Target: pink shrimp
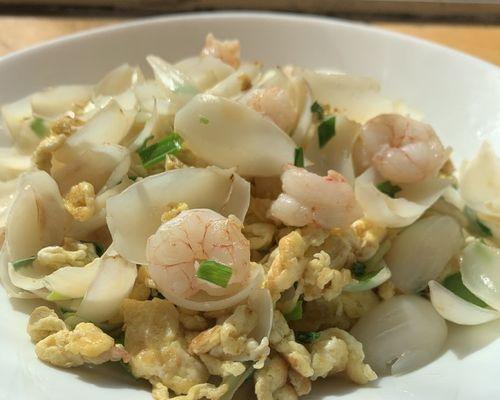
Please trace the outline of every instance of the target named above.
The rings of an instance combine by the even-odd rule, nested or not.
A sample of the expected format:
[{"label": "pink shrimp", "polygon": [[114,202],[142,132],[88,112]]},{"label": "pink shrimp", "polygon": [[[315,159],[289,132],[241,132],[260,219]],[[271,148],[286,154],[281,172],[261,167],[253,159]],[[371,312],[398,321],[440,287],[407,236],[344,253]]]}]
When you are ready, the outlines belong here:
[{"label": "pink shrimp", "polygon": [[[149,264],[148,269],[151,277],[161,292],[171,292],[179,296],[186,298],[194,295],[201,290],[213,296],[224,295],[231,292],[249,279],[250,273],[250,249],[248,241],[241,232],[242,224],[235,216],[225,217],[210,209],[194,209],[184,211],[174,218],[162,224],[157,231],[147,241],[146,255]],[[196,273],[200,263],[205,260],[211,260],[229,266],[233,271],[227,288],[222,288],[202,279],[197,278]]]},{"label": "pink shrimp", "polygon": [[212,33],[210,33],[206,36],[205,45],[201,53],[203,55],[209,55],[219,59],[225,63],[232,66],[232,67],[237,68],[240,64],[240,44],[238,40],[232,40],[220,41],[216,39]]}]

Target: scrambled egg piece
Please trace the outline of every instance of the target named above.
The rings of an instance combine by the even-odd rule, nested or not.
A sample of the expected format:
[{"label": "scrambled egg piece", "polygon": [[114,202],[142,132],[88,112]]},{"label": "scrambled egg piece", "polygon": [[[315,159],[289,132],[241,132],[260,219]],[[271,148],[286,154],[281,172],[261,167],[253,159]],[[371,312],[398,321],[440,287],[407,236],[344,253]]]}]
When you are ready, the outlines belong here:
[{"label": "scrambled egg piece", "polygon": [[304,377],[308,377],[312,376],[314,372],[311,366],[311,356],[307,350],[302,344],[295,342],[294,332],[289,327],[283,315],[277,310],[274,311],[273,324],[269,339],[273,348],[287,360],[291,367]]},{"label": "scrambled egg piece", "polygon": [[50,173],[52,166],[52,161],[53,153],[58,149],[64,144],[66,140],[66,136],[63,134],[59,134],[55,135],[51,135],[45,138],[39,143],[37,147],[34,151],[32,157],[33,164],[39,169]]},{"label": "scrambled egg piece", "polygon": [[270,351],[267,338],[264,338],[259,344],[255,339],[248,337],[249,333],[256,327],[258,315],[251,308],[246,305],[241,305],[236,308],[232,314],[219,324],[209,329],[202,332],[192,339],[189,345],[189,351],[197,355],[208,354],[220,360],[245,361],[255,361],[254,368],[261,368]]},{"label": "scrambled egg piece", "polygon": [[52,133],[56,135],[70,136],[72,134],[76,131],[77,127],[84,125],[86,122],[76,117],[74,113],[71,112],[66,115],[62,116],[62,117],[55,121],[51,128]]},{"label": "scrambled egg piece", "polygon": [[179,315],[175,307],[168,301],[155,298],[148,301],[141,301],[125,299],[122,306],[124,318],[125,336],[125,346],[131,357],[130,362],[131,372],[135,377],[149,379],[153,384],[160,382],[170,389],[179,394],[185,394],[194,386],[206,382],[208,378],[208,373],[204,365],[194,357],[188,353],[186,344],[179,323]]},{"label": "scrambled egg piece", "polygon": [[255,371],[254,375],[255,387],[255,392],[258,400],[272,400],[276,398],[272,395],[279,389],[286,385],[288,374],[288,364],[278,355],[271,355],[266,361],[262,369]]},{"label": "scrambled egg piece", "polygon": [[275,225],[269,223],[259,222],[255,222],[244,226],[243,232],[250,243],[250,250],[259,250],[264,249],[270,246],[273,241],[274,235],[276,231]]},{"label": "scrambled egg piece", "polygon": [[167,154],[165,160],[165,166],[164,164],[165,171],[184,168],[187,166],[175,156],[173,155]]},{"label": "scrambled egg piece", "polygon": [[298,398],[297,394],[292,386],[288,384],[286,384],[286,385],[278,389],[274,394],[274,399],[277,400],[294,400],[298,399]]},{"label": "scrambled egg piece", "polygon": [[91,243],[83,243],[66,237],[64,240],[63,246],[51,246],[41,249],[38,253],[34,263],[36,267],[48,268],[52,270],[56,270],[62,267],[68,266],[77,267],[84,267],[97,257],[95,246]]},{"label": "scrambled egg piece", "polygon": [[312,363],[314,370],[313,381],[319,377],[325,377],[345,370],[349,378],[354,382],[360,384],[365,384],[376,379],[378,377],[368,364],[363,363],[364,355],[361,344],[355,338],[345,331],[337,328],[332,328],[321,332],[320,338],[309,346],[312,354]]},{"label": "scrambled egg piece", "polygon": [[300,331],[304,332],[311,331],[317,331],[332,327],[339,327],[342,329],[348,329],[352,326],[352,322],[344,312],[343,305],[340,297],[331,301],[327,301],[321,298],[310,302],[303,303],[303,316],[301,320],[290,322],[295,331]]},{"label": "scrambled egg piece", "polygon": [[343,304],[343,308],[345,313],[349,318],[354,319],[358,319],[370,310],[380,302],[376,294],[370,290],[359,292],[346,292],[341,295],[341,300]]},{"label": "scrambled egg piece", "polygon": [[365,261],[371,258],[377,251],[381,242],[383,241],[387,234],[387,230],[384,226],[377,225],[373,222],[363,218],[354,222],[351,227],[359,238],[360,242],[356,255],[360,261]]},{"label": "scrambled egg piece", "polygon": [[332,300],[340,295],[344,287],[352,281],[350,270],[346,269],[338,270],[332,268],[329,254],[323,251],[313,255],[313,259],[308,262],[304,274],[304,300],[309,301],[323,297],[327,300]]},{"label": "scrambled egg piece", "polygon": [[294,389],[295,393],[299,396],[307,395],[311,390],[311,380],[301,375],[293,369],[289,369],[288,374],[288,378],[290,383]]},{"label": "scrambled egg piece", "polygon": [[301,278],[307,263],[303,258],[308,245],[298,231],[293,231],[281,239],[278,244],[278,252],[276,256],[272,261],[267,276],[267,285],[274,299],[279,298],[281,293],[291,287],[295,282]]},{"label": "scrambled egg piece", "polygon": [[238,376],[245,372],[246,368],[244,364],[240,362],[232,361],[222,361],[218,359],[207,354],[200,354],[199,357],[206,367],[211,375],[219,376],[223,377],[234,376]]},{"label": "scrambled egg piece", "polygon": [[379,297],[383,300],[387,300],[395,296],[396,292],[395,286],[391,280],[388,280],[380,285],[377,289],[377,293]]},{"label": "scrambled egg piece", "polygon": [[73,186],[72,186],[68,193],[63,197],[64,205],[66,209],[73,217],[76,221],[83,222],[89,220],[94,215],[96,206],[95,205],[95,193],[93,185],[87,182],[83,181]]},{"label": "scrambled egg piece", "polygon": [[[198,384],[190,388],[186,395],[176,396],[170,400],[202,400],[200,399],[216,400],[223,396],[227,392],[228,388],[227,384],[223,384],[217,387],[211,384],[208,383]],[[164,400],[160,398],[159,400]]]},{"label": "scrambled egg piece", "polygon": [[129,299],[142,300],[146,300],[150,297],[151,291],[151,287],[150,289],[149,282],[150,278],[146,266],[140,266],[137,272],[137,276],[135,281],[131,292],[129,295]]},{"label": "scrambled egg piece", "polygon": [[178,203],[169,204],[166,209],[161,216],[161,222],[163,223],[168,221],[174,218],[178,215],[183,211],[188,210],[189,206],[184,202],[180,202]]},{"label": "scrambled egg piece", "polygon": [[59,331],[67,329],[65,324],[52,309],[45,306],[41,306],[34,309],[30,316],[28,324],[27,331],[33,342],[37,343],[50,335]]},{"label": "scrambled egg piece", "polygon": [[208,321],[201,315],[196,311],[189,310],[187,309],[179,308],[179,320],[182,325],[186,330],[193,331],[201,331],[207,329],[209,325]]},{"label": "scrambled egg piece", "polygon": [[117,361],[121,359],[127,361],[128,356],[121,345],[115,345],[113,338],[103,332],[102,330],[91,323],[79,323],[72,332],[67,329],[63,329],[46,337],[37,343],[35,347],[35,351],[39,359],[59,367],[74,367],[82,365],[85,363],[100,364],[109,361]]}]

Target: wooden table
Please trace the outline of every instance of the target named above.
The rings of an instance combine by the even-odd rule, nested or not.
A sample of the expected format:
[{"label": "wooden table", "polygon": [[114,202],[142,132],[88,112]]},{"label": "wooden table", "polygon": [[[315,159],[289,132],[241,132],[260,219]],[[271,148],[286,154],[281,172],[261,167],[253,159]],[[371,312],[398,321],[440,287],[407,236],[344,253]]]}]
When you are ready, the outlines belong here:
[{"label": "wooden table", "polygon": [[[449,46],[478,57],[495,64],[500,65],[500,25],[484,25],[409,23],[375,22],[374,25],[387,29],[412,35]],[[117,23],[126,20],[122,18],[82,17],[39,17],[15,16],[0,16],[0,55],[48,40],[63,35],[100,26]]]}]

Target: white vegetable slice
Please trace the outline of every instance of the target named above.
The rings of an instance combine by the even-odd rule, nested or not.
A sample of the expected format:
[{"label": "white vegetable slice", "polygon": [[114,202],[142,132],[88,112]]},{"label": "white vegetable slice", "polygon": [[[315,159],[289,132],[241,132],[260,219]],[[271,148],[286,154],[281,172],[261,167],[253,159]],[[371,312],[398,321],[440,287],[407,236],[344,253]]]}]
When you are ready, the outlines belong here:
[{"label": "white vegetable slice", "polygon": [[[244,372],[240,375],[236,376],[231,375],[223,380],[223,384],[227,384],[228,388],[226,392],[218,400],[232,400],[234,395],[237,391],[252,374],[256,370],[252,366],[248,366]],[[241,398],[239,395],[237,398]]]},{"label": "white vegetable slice", "polygon": [[125,258],[138,264],[147,264],[145,252],[147,239],[157,230],[161,223],[161,215],[172,204],[183,202],[187,203],[190,208],[209,208],[226,216],[232,214],[243,221],[249,204],[250,192],[250,185],[234,172],[213,167],[207,168],[187,168],[170,171],[149,177],[135,183],[120,194],[109,199],[107,203],[107,221],[114,243],[115,249]]},{"label": "white vegetable slice", "polygon": [[96,86],[94,90],[95,95],[111,96],[115,96],[126,91],[144,79],[142,72],[139,67],[131,67],[129,64],[125,63],[107,73]]},{"label": "white vegetable slice", "polygon": [[437,215],[421,219],[405,229],[392,241],[392,245],[385,256],[385,260],[392,273],[392,281],[397,288],[405,293],[415,293],[425,288],[428,282],[437,278],[441,273],[451,258],[459,253],[464,244],[464,240],[460,226],[453,217]]},{"label": "white vegetable slice", "polygon": [[119,311],[122,302],[130,293],[133,287],[137,274],[137,269],[136,265],[127,261],[118,255],[108,255],[101,258],[97,275],[88,289],[77,311],[77,316],[92,322],[102,322],[107,320],[113,316]]},{"label": "white vegetable slice", "polygon": [[32,156],[20,153],[13,147],[0,147],[0,181],[4,181],[13,179],[31,168],[31,157]]},{"label": "white vegetable slice", "polygon": [[447,327],[445,321],[434,309],[430,302],[418,296],[412,295],[401,295],[382,302],[360,318],[351,330],[351,334],[361,342],[366,356],[365,360],[375,371],[378,375],[401,374],[420,368],[435,359],[441,351],[447,336]]},{"label": "white vegetable slice", "polygon": [[379,84],[373,79],[344,74],[334,73],[316,72],[309,70],[304,70],[303,74],[310,86],[312,93],[313,99],[321,104],[327,104],[333,109],[338,110],[337,112],[357,122],[362,123],[380,114],[402,111],[401,105],[386,98],[381,95]]},{"label": "white vegetable slice", "polygon": [[500,311],[500,249],[488,246],[478,241],[474,241],[466,246],[462,254],[462,262],[460,268],[464,285],[476,296],[495,309]]},{"label": "white vegetable slice", "polygon": [[100,259],[93,259],[95,260],[83,267],[63,267],[48,275],[42,278],[44,285],[48,290],[56,292],[66,297],[74,299],[82,298],[95,278],[99,269],[101,263]]},{"label": "white vegetable slice", "polygon": [[33,113],[48,118],[53,118],[68,111],[72,111],[76,106],[83,107],[90,100],[92,93],[92,87],[85,85],[61,85],[63,86],[52,87],[40,92],[35,93],[31,98],[31,105]]},{"label": "white vegetable slice", "polygon": [[241,65],[236,71],[210,89],[206,91],[206,94],[210,94],[216,96],[228,98],[234,98],[240,95],[248,89],[250,84],[250,87],[259,74],[261,68],[259,63],[247,63]]},{"label": "white vegetable slice", "polygon": [[390,227],[403,227],[409,225],[415,221],[442,195],[444,191],[450,184],[449,180],[438,178],[430,178],[424,181],[414,184],[399,185],[403,189],[397,194],[398,198],[392,198],[378,190],[376,185],[382,181],[372,167],[355,179],[355,194],[358,202],[369,219],[383,226]]},{"label": "white vegetable slice", "polygon": [[[257,112],[242,104],[226,99],[204,94],[196,96],[175,115],[174,128],[186,141],[189,147],[194,153],[209,163],[225,168],[236,167],[238,172],[245,176],[276,176],[281,174],[283,166],[289,163],[293,163],[295,144],[292,139],[272,122]],[[201,116],[207,119],[208,123],[199,120]]]},{"label": "white vegetable slice", "polygon": [[72,186],[84,181],[91,183],[94,187],[96,193],[113,186],[120,182],[129,169],[131,163],[130,154],[127,148],[116,144],[102,144],[100,145],[91,145],[74,154],[71,160],[64,163],[54,162],[52,167],[51,174],[57,182],[62,194],[67,193]]},{"label": "white vegetable slice", "polygon": [[249,307],[253,310],[256,311],[259,317],[257,325],[251,333],[250,331],[250,336],[260,342],[264,337],[269,337],[272,327],[274,306],[270,291],[266,288],[256,288],[251,294],[248,300]]},{"label": "white vegetable slice", "polygon": [[234,68],[217,58],[208,55],[206,56],[192,57],[183,60],[175,64],[175,68],[184,73],[199,91],[206,91],[230,75],[234,72]]},{"label": "white vegetable slice", "polygon": [[482,143],[478,153],[474,159],[468,162],[463,163],[460,170],[459,183],[460,193],[467,204],[476,211],[488,215],[500,217],[500,174],[497,172],[500,171],[500,157],[496,156],[490,143],[486,141]]},{"label": "white vegetable slice", "polygon": [[[342,116],[337,116],[335,124],[335,136],[322,148],[319,147],[318,137],[315,132],[309,140],[305,148],[305,154],[309,160],[314,164],[307,169],[320,175],[326,175],[328,170],[334,170],[340,173],[347,179],[349,183],[353,184],[355,180],[355,176],[352,155],[352,150],[355,142],[360,132],[361,125]],[[307,111],[311,114],[310,110]]]},{"label": "white vegetable slice", "polygon": [[51,245],[56,245],[62,242],[68,222],[68,215],[64,207],[56,182],[44,170],[23,174],[19,179],[18,193],[10,209],[7,219],[5,243],[11,261],[34,256],[41,248]]},{"label": "white vegetable slice", "polygon": [[130,113],[125,113],[120,107],[117,102],[112,100],[105,108],[101,110],[73,135],[68,138],[64,146],[55,153],[55,157],[62,161],[68,161],[73,157],[74,153],[92,145],[113,144],[118,144],[126,137],[133,122],[133,117]]},{"label": "white vegetable slice", "polygon": [[[26,97],[15,102],[1,106],[1,116],[9,134],[15,146],[25,152],[32,152],[41,140],[41,138],[36,135],[30,126],[33,120],[33,115],[31,107],[31,101],[30,97]],[[0,156],[0,160],[4,159]]]},{"label": "white vegetable slice", "polygon": [[[217,297],[211,296],[201,291],[189,299],[183,298],[171,292],[168,292],[164,290],[162,292],[166,299],[176,305],[190,310],[203,311],[209,311],[226,309],[239,303],[247,299],[261,284],[263,280],[263,273],[262,268],[259,264],[251,263],[251,273],[249,278],[247,284],[235,293],[227,297]],[[269,314],[266,314],[261,332],[259,327],[259,329],[255,331],[260,334],[264,333],[267,329],[267,323]],[[267,303],[266,299],[263,300],[263,306]]]},{"label": "white vegetable slice", "polygon": [[447,320],[462,325],[475,325],[485,323],[500,318],[500,312],[498,311],[486,308],[480,307],[461,298],[437,282],[435,281],[429,281],[430,297],[432,304],[438,313]]},{"label": "white vegetable slice", "polygon": [[0,251],[0,281],[3,287],[9,296],[15,298],[37,298],[36,294],[26,291],[18,287],[13,284],[10,278],[9,271],[9,256],[6,249],[5,244]]},{"label": "white vegetable slice", "polygon": [[389,268],[384,265],[377,273],[377,274],[370,278],[366,280],[359,281],[349,284],[343,288],[344,291],[349,292],[357,292],[369,290],[379,286],[386,281],[391,278],[391,272]]}]

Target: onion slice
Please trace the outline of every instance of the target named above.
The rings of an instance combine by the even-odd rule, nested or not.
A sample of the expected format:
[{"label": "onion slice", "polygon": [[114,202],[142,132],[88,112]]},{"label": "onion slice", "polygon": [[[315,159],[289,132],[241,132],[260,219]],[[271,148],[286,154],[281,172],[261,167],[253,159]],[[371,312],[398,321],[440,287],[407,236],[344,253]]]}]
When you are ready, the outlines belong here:
[{"label": "onion slice", "polygon": [[476,296],[493,308],[500,311],[500,249],[488,246],[478,241],[474,241],[466,246],[462,255],[463,256],[460,268],[464,285]]},{"label": "onion slice", "polygon": [[385,264],[376,274],[368,279],[351,283],[345,286],[343,289],[346,292],[357,292],[369,290],[379,286],[386,281],[391,278],[391,271]]},{"label": "onion slice", "polygon": [[380,303],[369,312],[361,317],[350,332],[362,343],[366,361],[375,371],[378,375],[397,374],[405,373],[424,366],[436,358],[441,351],[447,336],[447,326],[443,318],[435,311],[430,302],[416,295],[400,295]]},{"label": "onion slice", "polygon": [[500,318],[500,312],[498,311],[486,308],[480,307],[465,300],[454,294],[454,293],[435,281],[430,281],[429,285],[431,302],[437,312],[445,319],[452,322],[463,325],[475,325],[485,323]]}]

